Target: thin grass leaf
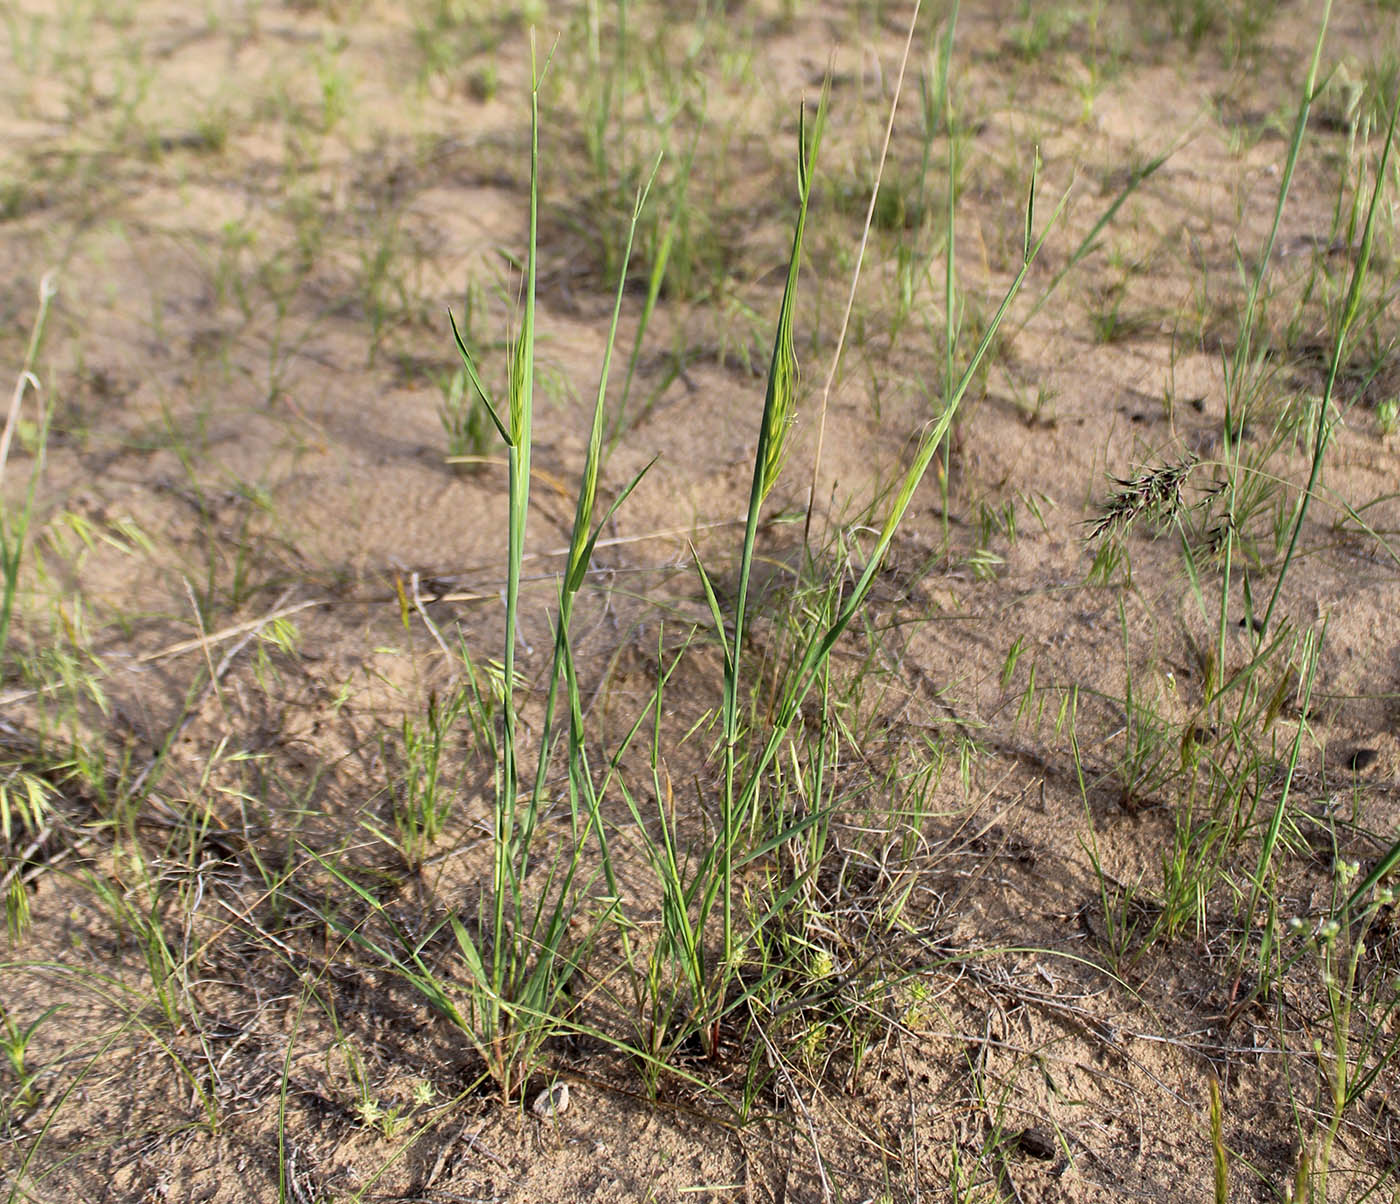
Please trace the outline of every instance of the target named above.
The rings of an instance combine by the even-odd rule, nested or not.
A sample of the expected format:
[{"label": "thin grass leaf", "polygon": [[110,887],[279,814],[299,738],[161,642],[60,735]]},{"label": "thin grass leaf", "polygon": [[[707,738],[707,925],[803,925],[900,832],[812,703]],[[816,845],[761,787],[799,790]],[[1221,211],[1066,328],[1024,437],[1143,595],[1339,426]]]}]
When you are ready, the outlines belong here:
[{"label": "thin grass leaf", "polygon": [[829,808],[809,812],[798,821],[765,840],[734,861],[734,869],[740,869],[764,858],[780,847],[786,845],[821,822],[830,818],[831,812]]},{"label": "thin grass leaf", "polygon": [[597,487],[602,458],[603,423],[608,380],[637,225],[661,161],[659,154],[646,181],[638,190],[631,215],[622,265],[619,271],[608,337],[606,342],[592,416],[588,448],[578,493],[565,574],[560,588],[553,657],[546,692],[544,720],[534,784],[520,841],[526,856],[534,833],[534,826],[554,750],[554,717],[561,673],[565,672],[573,597],[582,586],[600,530],[634,488],[651,464],[640,472],[614,502],[597,529],[592,529]]},{"label": "thin grass leaf", "polygon": [[[833,624],[810,640],[791,679],[790,686],[767,741],[752,767],[739,804],[740,810],[749,806],[765,771],[793,722],[818,670],[867,599],[894,536],[949,427],[958,408],[1011,305],[1017,297],[1035,259],[1063,211],[1069,196],[1063,194],[1042,234],[1032,242],[1029,224],[1023,243],[1025,252],[1020,270],[1008,288],[939,419],[927,430],[906,473],[865,567]],[[1038,163],[1028,188],[1027,223],[1033,219]]]},{"label": "thin grass leaf", "polygon": [[586,535],[592,526],[598,476],[601,464],[606,393],[636,229],[661,163],[659,153],[646,180],[638,190],[629,223],[594,405],[585,465],[578,493],[574,524],[570,540],[570,554],[565,588],[576,593],[587,566],[586,550],[592,550]]},{"label": "thin grass leaf", "polygon": [[[1318,660],[1326,635],[1327,625],[1325,621],[1322,630],[1314,637],[1312,632],[1307,633],[1304,643],[1303,657],[1307,666],[1301,712],[1291,748],[1283,785],[1269,819],[1253,879],[1247,915],[1251,917],[1255,915],[1285,814],[1300,755],[1303,736],[1306,730],[1312,689],[1316,676]],[[1270,926],[1266,925],[1258,962],[1261,968],[1266,964],[1270,945]]]},{"label": "thin grass leaf", "polygon": [[[620,437],[630,424],[627,415],[627,406],[644,345],[644,338],[655,310],[664,281],[675,234],[675,224],[667,224],[649,274],[647,294],[641,310],[616,415],[609,429],[608,440],[611,447]],[[649,402],[643,408],[636,421],[645,416],[649,406]]]},{"label": "thin grass leaf", "polygon": [[602,519],[597,523],[587,541],[577,567],[577,581],[571,586],[574,591],[581,587],[582,581],[591,562],[594,549],[602,531],[634,490],[659,459],[659,454],[645,464],[624,487],[613,502],[609,506]]},{"label": "thin grass leaf", "polygon": [[489,980],[484,961],[475,943],[465,927],[455,915],[450,915],[449,922],[458,948],[469,971],[477,982],[484,987],[489,986]]},{"label": "thin grass leaf", "polygon": [[1078,266],[1081,261],[1099,248],[1101,234],[1113,221],[1122,207],[1142,185],[1148,181],[1193,135],[1189,130],[1164,151],[1130,173],[1128,181],[1100,216],[1062,266],[1040,292],[1035,302],[1017,328],[1022,331],[1041,310],[1069,274]]},{"label": "thin grass leaf", "polygon": [[714,629],[724,655],[726,675],[731,675],[733,671],[733,658],[731,652],[731,646],[726,636],[725,625],[718,600],[709,577],[692,543],[690,550],[699,575],[714,625]]},{"label": "thin grass leaf", "polygon": [[1210,1127],[1213,1162],[1213,1183],[1215,1204],[1228,1204],[1228,1158],[1223,1136],[1223,1108],[1218,1080],[1213,1073],[1209,1077],[1210,1115]]},{"label": "thin grass leaf", "polygon": [[1400,113],[1400,89],[1398,88],[1390,109],[1389,121],[1368,209],[1361,244],[1355,260],[1346,302],[1335,334],[1327,379],[1317,408],[1316,433],[1311,466],[1306,486],[1301,493],[1282,566],[1275,581],[1261,629],[1267,629],[1280,596],[1283,583],[1294,558],[1301,529],[1317,484],[1333,424],[1328,416],[1348,337],[1357,313],[1364,281],[1369,270],[1374,246],[1375,223],[1387,178],[1387,169]]},{"label": "thin grass leaf", "polygon": [[512,433],[502,421],[490,399],[489,395],[476,370],[473,358],[466,346],[456,325],[454,316],[449,308],[448,312],[449,320],[458,351],[473,388],[507,447],[514,446]]}]

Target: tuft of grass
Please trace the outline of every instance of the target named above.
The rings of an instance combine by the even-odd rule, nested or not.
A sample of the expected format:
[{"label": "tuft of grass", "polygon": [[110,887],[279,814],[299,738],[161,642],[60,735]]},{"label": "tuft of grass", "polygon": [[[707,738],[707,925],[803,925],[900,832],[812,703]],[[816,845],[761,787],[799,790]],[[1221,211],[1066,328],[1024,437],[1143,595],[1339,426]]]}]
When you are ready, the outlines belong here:
[{"label": "tuft of grass", "polygon": [[1377,219],[1388,178],[1388,166],[1395,139],[1397,121],[1400,117],[1400,89],[1398,87],[1390,108],[1388,124],[1375,176],[1375,181],[1343,309],[1333,329],[1333,342],[1325,386],[1317,405],[1313,425],[1315,433],[1307,482],[1300,492],[1295,506],[1286,550],[1264,613],[1262,632],[1266,630],[1279,600],[1284,580],[1296,553],[1300,534],[1317,485],[1334,426],[1330,413],[1339,373],[1353,329],[1358,317],[1366,281],[1371,268]]},{"label": "tuft of grass", "polygon": [[[1202,650],[1203,690],[1197,709],[1178,725],[1162,716],[1156,702],[1136,688],[1131,661],[1127,661],[1122,749],[1116,771],[1127,795],[1174,798],[1173,842],[1162,854],[1163,892],[1144,921],[1123,903],[1133,892],[1109,887],[1093,846],[1089,850],[1100,877],[1113,945],[1122,956],[1130,929],[1150,942],[1175,936],[1194,917],[1199,933],[1205,929],[1206,900],[1221,883],[1243,840],[1258,838],[1257,858],[1236,906],[1249,917],[1273,894],[1274,859],[1290,830],[1290,795],[1299,767],[1314,677],[1327,625],[1297,634],[1286,623],[1271,631],[1337,420],[1336,380],[1364,294],[1400,99],[1392,107],[1368,206],[1356,209],[1359,240],[1347,295],[1330,333],[1329,372],[1320,396],[1306,405],[1282,410],[1268,435],[1251,446],[1247,420],[1259,422],[1278,373],[1262,328],[1267,275],[1317,91],[1318,69],[1331,9],[1326,7],[1299,97],[1269,234],[1247,288],[1233,350],[1222,366],[1226,403],[1220,460],[1204,461],[1191,454],[1123,477],[1089,526],[1089,539],[1099,542],[1091,577],[1102,581],[1128,560],[1124,536],[1140,524],[1179,535],[1189,585],[1215,635],[1213,648]],[[1291,488],[1277,471],[1277,460],[1295,443],[1299,428],[1306,432],[1310,446],[1306,481]],[[1242,593],[1250,653],[1243,664],[1230,665],[1227,634],[1235,625],[1231,597]],[[1290,701],[1301,715],[1280,764],[1269,733]],[[1267,979],[1274,953],[1267,926],[1260,946],[1238,957],[1253,960],[1255,979]],[[1273,563],[1253,534],[1267,520],[1273,522]],[[1195,503],[1184,496],[1188,482],[1210,472],[1214,478]],[[1212,616],[1202,575],[1214,569],[1218,577],[1218,601]],[[1261,808],[1258,795],[1277,773],[1270,806]],[[1260,574],[1269,586],[1256,605]]]},{"label": "tuft of grass", "polygon": [[[719,773],[716,822],[697,848],[679,818],[663,740],[666,685],[691,643],[669,658],[661,645],[653,697],[606,764],[595,770],[573,657],[570,624],[601,527],[640,479],[626,484],[606,514],[598,514],[608,380],[635,234],[657,166],[638,190],[621,264],[570,540],[560,580],[533,775],[528,777],[517,693],[523,560],[532,450],[541,73],[532,67],[530,220],[519,332],[510,350],[505,400],[493,399],[462,329],[452,324],[466,379],[504,445],[509,466],[504,645],[495,720],[476,702],[463,708],[496,764],[491,877],[471,923],[452,910],[422,930],[393,915],[349,870],[320,855],[318,862],[360,904],[364,921],[330,917],[337,930],[419,992],[470,1040],[504,1099],[518,1100],[557,1034],[595,1030],[575,1013],[575,987],[605,927],[616,933],[633,978],[636,1042],[604,1037],[639,1064],[653,1091],[663,1075],[680,1074],[680,1051],[694,1039],[710,1061],[721,1061],[731,1025],[747,1014],[755,1025],[792,998],[795,967],[831,956],[812,944],[841,739],[832,652],[865,606],[905,514],[1064,201],[1039,236],[1035,231],[1036,171],[1028,187],[1019,270],[907,467],[858,574],[840,574],[795,610],[786,651],[766,667],[751,662],[753,582],[764,513],[783,469],[798,393],[794,328],[799,270],[829,92],[798,120],[797,213],[769,365],[732,602],[727,614],[711,576],[696,554],[696,570],[724,666],[714,727]],[[643,948],[621,906],[600,805],[610,783],[624,799],[662,901],[660,934]],[[619,769],[623,752],[640,730],[651,716],[650,781],[654,816]],[[434,785],[418,791],[400,839],[419,850],[447,817]],[[547,856],[540,838],[556,766],[567,783],[567,832]],[[808,1026],[809,1045],[833,1024],[857,1035],[867,1011],[855,1000]],[[436,743],[431,721],[420,760],[430,768]],[[895,927],[904,903],[891,899],[885,924]],[[440,933],[447,938],[447,961],[434,953]],[[797,722],[813,706],[815,724]]]},{"label": "tuft of grass", "polygon": [[[348,937],[383,960],[469,1038],[504,1100],[518,1100],[551,1037],[566,1029],[571,986],[599,930],[597,919],[580,940],[572,933],[587,887],[580,879],[584,855],[596,839],[609,875],[596,786],[585,753],[582,713],[569,636],[574,599],[583,585],[600,529],[641,477],[635,478],[603,515],[597,515],[598,478],[603,454],[604,402],[624,292],[625,270],[620,274],[564,574],[561,578],[552,664],[546,689],[545,716],[533,781],[522,773],[523,730],[517,704],[520,592],[531,477],[539,188],[539,94],[543,74],[532,54],[530,215],[520,330],[509,352],[505,405],[494,403],[455,319],[452,325],[464,372],[504,443],[509,467],[505,644],[499,683],[500,719],[487,715],[478,691],[472,728],[488,734],[487,749],[497,764],[493,813],[493,871],[471,926],[452,911],[425,937],[418,937],[391,916],[383,904],[342,869],[320,857],[321,865],[360,899],[390,937],[385,944],[353,927],[341,927]],[[570,833],[538,879],[539,827],[548,798],[549,769],[556,750],[554,712],[562,694],[567,707]],[[437,799],[435,779],[410,816],[415,841],[440,826],[450,801]],[[456,965],[451,975],[431,966],[423,949],[443,928],[450,934]],[[631,228],[634,234],[649,188],[644,184],[635,201]]]},{"label": "tuft of grass", "polygon": [[22,1028],[6,1008],[0,1003],[0,1045],[4,1050],[14,1085],[8,1098],[0,1099],[0,1129],[8,1128],[14,1118],[34,1107],[41,1098],[35,1087],[43,1072],[31,1066],[28,1060],[29,1046],[41,1025],[64,1007],[64,1003],[55,1003],[45,1009],[27,1025]]},{"label": "tuft of grass", "polygon": [[399,850],[410,873],[420,873],[425,858],[444,832],[456,799],[453,784],[446,780],[449,759],[456,753],[454,734],[467,724],[464,715],[473,700],[467,688],[458,687],[443,701],[434,691],[430,693],[423,725],[406,715],[402,722],[400,748],[402,768],[391,805],[395,836],[370,828],[386,842]]},{"label": "tuft of grass", "polygon": [[1325,1008],[1322,1036],[1314,1036],[1311,1050],[1317,1085],[1317,1104],[1298,1115],[1300,1155],[1291,1200],[1319,1204],[1328,1200],[1333,1156],[1340,1130],[1361,1099],[1400,1052],[1400,1046],[1389,1036],[1400,1008],[1400,994],[1393,964],[1370,947],[1369,939],[1378,921],[1392,909],[1396,897],[1387,872],[1373,873],[1352,889],[1360,873],[1359,863],[1336,857],[1330,906],[1313,923],[1300,916],[1290,917],[1284,929],[1294,945],[1284,965],[1312,962]]}]

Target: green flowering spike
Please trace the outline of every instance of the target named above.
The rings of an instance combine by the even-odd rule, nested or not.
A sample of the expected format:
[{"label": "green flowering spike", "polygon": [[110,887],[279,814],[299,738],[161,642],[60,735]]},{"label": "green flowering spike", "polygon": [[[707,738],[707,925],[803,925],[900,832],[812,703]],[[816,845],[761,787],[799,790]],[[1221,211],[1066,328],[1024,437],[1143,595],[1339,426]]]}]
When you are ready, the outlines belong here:
[{"label": "green flowering spike", "polygon": [[794,423],[794,410],[799,372],[792,336],[792,311],[786,296],[779,322],[769,384],[772,399],[767,418],[768,422],[760,495],[765,500],[779,476],[786,457],[788,435]]},{"label": "green flowering spike", "polygon": [[799,209],[770,367],[760,441],[761,458],[757,495],[760,502],[767,498],[779,475],[786,456],[788,437],[793,424],[798,380],[798,366],[793,344],[793,315],[804,234],[810,198],[811,177],[826,118],[829,91],[824,87],[809,142],[805,107],[800,114],[798,168]]},{"label": "green flowering spike", "polygon": [[531,335],[522,330],[522,335],[515,345],[510,361],[510,371],[508,395],[508,415],[511,446],[519,446],[523,439],[527,438],[530,421],[529,388],[532,383],[533,367],[533,348]]}]

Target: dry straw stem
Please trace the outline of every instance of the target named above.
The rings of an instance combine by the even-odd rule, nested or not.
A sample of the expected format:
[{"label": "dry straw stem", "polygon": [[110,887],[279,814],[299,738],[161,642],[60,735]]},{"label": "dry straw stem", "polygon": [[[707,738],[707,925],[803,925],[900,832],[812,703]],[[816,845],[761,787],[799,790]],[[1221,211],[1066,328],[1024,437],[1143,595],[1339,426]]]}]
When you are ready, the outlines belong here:
[{"label": "dry straw stem", "polygon": [[[44,458],[48,421],[47,408],[40,402],[37,426],[37,444],[27,490],[18,514],[13,520],[8,506],[0,495],[0,602],[0,657],[5,651],[17,592],[20,569]],[[38,308],[22,367],[18,376],[0,442],[0,488],[3,488],[4,475],[26,388],[33,386],[37,393],[39,385],[34,369],[46,324],[50,303],[56,292],[54,273],[51,269],[40,280]]]},{"label": "dry straw stem", "polygon": [[34,366],[42,340],[50,304],[57,291],[55,282],[56,271],[50,270],[42,276],[38,289],[39,303],[36,317],[21,370],[17,377],[3,432],[0,436],[0,487],[3,487],[4,477],[14,433],[17,427],[26,388],[40,389],[40,383],[34,372]]},{"label": "dry straw stem", "polygon": [[[866,249],[872,225],[905,76],[909,54],[921,9],[921,0],[915,0],[909,23],[879,159],[875,181],[872,188],[841,326],[823,387],[818,420],[817,442],[808,493],[804,529],[804,544],[808,543],[817,484],[823,452],[825,424],[831,392],[844,350]],[[950,25],[956,21],[957,9],[956,3],[949,20]]]}]

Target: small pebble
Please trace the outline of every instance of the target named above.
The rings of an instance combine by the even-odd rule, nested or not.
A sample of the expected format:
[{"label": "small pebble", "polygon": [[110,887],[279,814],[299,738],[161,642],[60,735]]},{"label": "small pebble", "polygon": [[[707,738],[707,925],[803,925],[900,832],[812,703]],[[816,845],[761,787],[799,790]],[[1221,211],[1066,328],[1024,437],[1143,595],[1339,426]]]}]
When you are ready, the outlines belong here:
[{"label": "small pebble", "polygon": [[568,1083],[558,1082],[538,1093],[531,1106],[531,1110],[535,1116],[541,1119],[548,1119],[562,1115],[567,1111],[570,1103],[570,1095]]}]

